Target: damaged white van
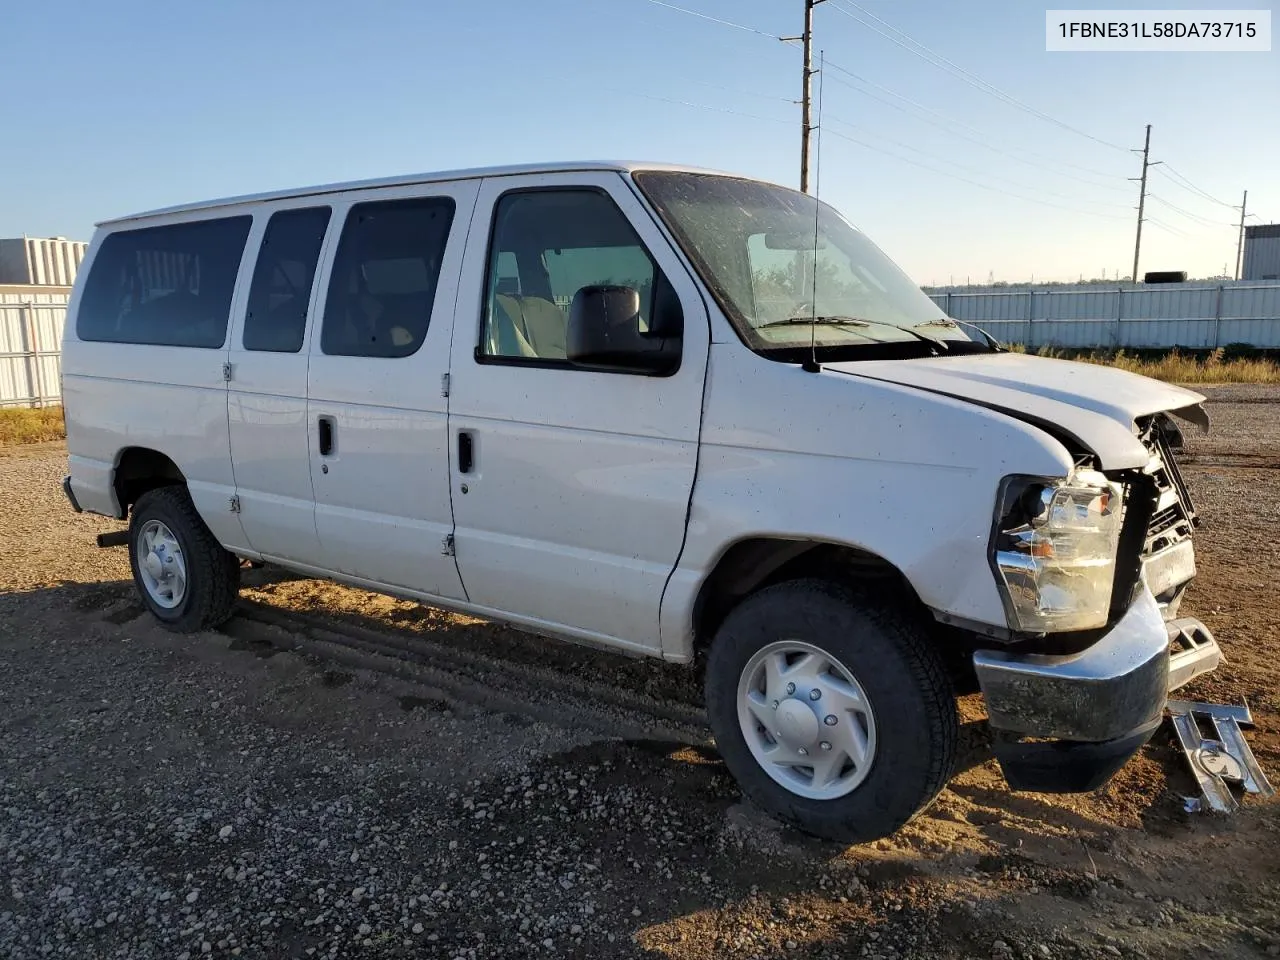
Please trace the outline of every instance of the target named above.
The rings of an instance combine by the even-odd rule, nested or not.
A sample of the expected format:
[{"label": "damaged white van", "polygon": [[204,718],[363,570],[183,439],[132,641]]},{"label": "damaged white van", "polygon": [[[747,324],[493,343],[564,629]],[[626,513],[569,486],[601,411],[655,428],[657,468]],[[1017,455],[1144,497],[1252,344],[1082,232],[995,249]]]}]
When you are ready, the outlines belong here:
[{"label": "damaged white van", "polygon": [[70,306],[62,358],[71,473],[63,485],[73,508],[129,520],[129,551],[140,597],[154,615],[180,632],[213,627],[233,614],[241,559],[258,560],[575,640],[696,665],[704,671],[709,722],[728,768],[758,805],[807,831],[846,842],[885,836],[906,822],[947,784],[957,747],[956,690],[977,677],[1007,781],[1023,790],[1089,790],[1106,781],[1153,733],[1169,690],[1218,665],[1219,647],[1203,625],[1177,611],[1194,566],[1195,509],[1173,458],[1182,437],[1171,415],[1207,427],[1200,395],[1109,368],[1017,355],[949,319],[899,269],[833,209],[791,189],[743,178],[669,166],[581,163],[452,172],[301,189],[182,206],[102,223],[95,235]]}]

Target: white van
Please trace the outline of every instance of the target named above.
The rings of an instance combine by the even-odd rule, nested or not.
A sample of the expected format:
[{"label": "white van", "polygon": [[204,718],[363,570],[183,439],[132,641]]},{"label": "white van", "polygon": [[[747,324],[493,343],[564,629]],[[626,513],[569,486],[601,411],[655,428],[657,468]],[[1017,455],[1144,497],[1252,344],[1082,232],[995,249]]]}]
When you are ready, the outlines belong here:
[{"label": "white van", "polygon": [[888,835],[930,802],[949,779],[958,740],[955,691],[977,674],[999,759],[1014,788],[1072,791],[1098,787],[1144,743],[1159,722],[1168,690],[1218,665],[1218,644],[1198,620],[1177,617],[1180,597],[1194,573],[1192,503],[1172,457],[1182,438],[1170,413],[1208,428],[1200,395],[1113,369],[1019,355],[952,321],[837,211],[791,189],[727,175],[661,165],[580,163],[473,170],[310,188],[182,206],[101,224],[71,301],[62,357],[73,507],[125,520],[139,596],[156,617],[180,632],[212,628],[233,614],[241,560],[258,560],[579,641],[700,666],[711,725],[728,768],[760,806],[814,834],[855,841]]}]

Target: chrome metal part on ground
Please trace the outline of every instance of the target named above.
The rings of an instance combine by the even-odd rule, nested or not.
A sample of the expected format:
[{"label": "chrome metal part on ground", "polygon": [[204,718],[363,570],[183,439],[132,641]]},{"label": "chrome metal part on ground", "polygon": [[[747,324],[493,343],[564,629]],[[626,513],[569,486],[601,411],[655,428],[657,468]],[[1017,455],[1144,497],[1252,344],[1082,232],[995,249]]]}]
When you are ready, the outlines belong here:
[{"label": "chrome metal part on ground", "polygon": [[[1238,809],[1238,803],[1231,791],[1229,783],[1241,783],[1246,791],[1269,797],[1275,795],[1275,791],[1259,765],[1240,729],[1240,724],[1253,725],[1252,716],[1247,704],[1238,706],[1171,700],[1166,704],[1181,746],[1209,809],[1221,813],[1229,813]],[[1197,717],[1205,718],[1212,723],[1217,739],[1204,739]],[[1187,811],[1204,808],[1200,804],[1188,802]]]}]

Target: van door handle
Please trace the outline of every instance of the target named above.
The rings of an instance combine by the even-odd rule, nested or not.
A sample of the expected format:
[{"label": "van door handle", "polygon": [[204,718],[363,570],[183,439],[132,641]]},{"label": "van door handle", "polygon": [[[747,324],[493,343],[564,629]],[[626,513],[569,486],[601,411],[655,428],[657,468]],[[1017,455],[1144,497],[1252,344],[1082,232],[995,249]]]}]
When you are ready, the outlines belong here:
[{"label": "van door handle", "polygon": [[332,456],[334,447],[335,424],[333,418],[328,416],[323,416],[318,419],[318,440],[319,452],[321,456]]},{"label": "van door handle", "polygon": [[472,434],[468,431],[459,431],[458,436],[458,468],[460,473],[467,474],[472,471],[474,463],[474,443]]}]

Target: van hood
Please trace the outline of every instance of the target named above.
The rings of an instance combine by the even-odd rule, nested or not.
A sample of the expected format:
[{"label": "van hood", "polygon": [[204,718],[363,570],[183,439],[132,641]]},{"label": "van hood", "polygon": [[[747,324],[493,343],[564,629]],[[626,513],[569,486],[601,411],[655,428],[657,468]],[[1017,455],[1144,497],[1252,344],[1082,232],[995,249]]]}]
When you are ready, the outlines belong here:
[{"label": "van hood", "polygon": [[1209,423],[1201,394],[1112,367],[1013,353],[997,353],[903,360],[849,362],[823,365],[824,371],[894,383],[956,398],[994,409],[1043,428],[1052,434],[1069,437],[1098,456],[1103,469],[1125,469],[1145,466],[1150,455],[1138,439],[1135,419],[1166,410],[1207,430]]}]

